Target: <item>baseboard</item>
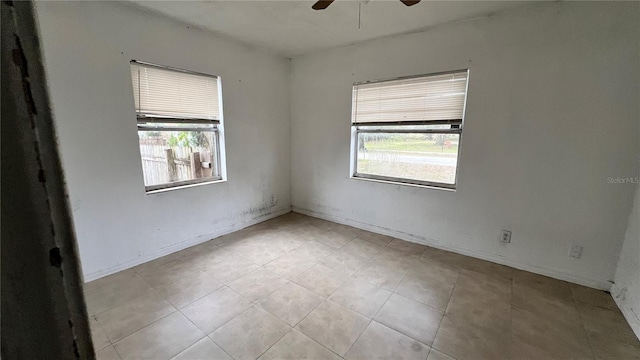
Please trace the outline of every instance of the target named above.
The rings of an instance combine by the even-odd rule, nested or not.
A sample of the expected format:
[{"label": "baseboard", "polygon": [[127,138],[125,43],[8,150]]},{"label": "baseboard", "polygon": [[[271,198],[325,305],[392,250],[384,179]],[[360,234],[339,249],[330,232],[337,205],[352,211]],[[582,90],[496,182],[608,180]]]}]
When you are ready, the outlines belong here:
[{"label": "baseboard", "polygon": [[177,243],[161,249],[153,253],[130,260],[111,267],[90,273],[84,275],[84,281],[89,282],[133,267],[161,257],[202,243],[213,239],[217,237],[231,233],[285,214],[291,211],[291,208],[264,214],[248,221],[238,223],[215,231],[211,233],[205,234]]},{"label": "baseboard", "polygon": [[573,283],[601,290],[611,291],[611,284],[607,281],[585,278],[556,269],[550,269],[531,264],[521,263],[492,254],[449,245],[435,240],[406,233],[340,217],[295,206],[292,206],[292,211],[307,215],[377,233],[394,237],[399,239],[424,245],[492,262],[530,272]]},{"label": "baseboard", "polygon": [[631,302],[627,299],[626,294],[626,289],[620,289],[617,284],[613,284],[611,291],[612,296],[614,300],[620,309],[623,315],[631,327],[638,339],[640,339],[640,314],[636,313],[636,311],[640,311],[640,309],[633,309],[630,304]]}]

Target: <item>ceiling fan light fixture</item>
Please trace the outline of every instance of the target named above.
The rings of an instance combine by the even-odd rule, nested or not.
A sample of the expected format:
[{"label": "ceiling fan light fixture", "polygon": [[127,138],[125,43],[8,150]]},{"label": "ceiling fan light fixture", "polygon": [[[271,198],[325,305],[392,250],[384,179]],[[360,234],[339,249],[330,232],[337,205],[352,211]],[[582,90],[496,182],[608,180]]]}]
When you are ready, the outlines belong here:
[{"label": "ceiling fan light fixture", "polygon": [[312,7],[312,9],[317,10],[323,10],[327,8],[334,0],[318,0]]},{"label": "ceiling fan light fixture", "polygon": [[420,0],[400,0],[404,5],[408,6],[412,6],[420,2]]},{"label": "ceiling fan light fixture", "polygon": [[[317,10],[323,10],[325,9],[335,1],[336,0],[318,0],[312,7],[312,9]],[[400,0],[404,5],[408,6],[412,6],[420,2],[420,0]]]}]

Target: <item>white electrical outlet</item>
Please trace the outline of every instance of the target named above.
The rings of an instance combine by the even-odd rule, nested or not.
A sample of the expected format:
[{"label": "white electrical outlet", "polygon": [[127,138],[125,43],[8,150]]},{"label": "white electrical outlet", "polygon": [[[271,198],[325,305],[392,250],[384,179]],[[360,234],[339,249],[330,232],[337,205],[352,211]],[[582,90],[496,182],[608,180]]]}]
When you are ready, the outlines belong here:
[{"label": "white electrical outlet", "polygon": [[575,258],[577,259],[581,258],[583,247],[578,245],[572,245],[569,251],[569,257]]},{"label": "white electrical outlet", "polygon": [[505,243],[510,243],[511,241],[511,231],[506,230],[502,230],[501,233],[500,242]]}]

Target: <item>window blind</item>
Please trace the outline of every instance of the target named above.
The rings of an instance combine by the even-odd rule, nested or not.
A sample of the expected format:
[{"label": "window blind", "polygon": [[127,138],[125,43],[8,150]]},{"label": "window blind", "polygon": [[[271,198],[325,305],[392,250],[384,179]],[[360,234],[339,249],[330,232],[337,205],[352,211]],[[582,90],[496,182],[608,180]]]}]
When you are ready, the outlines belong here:
[{"label": "window blind", "polygon": [[352,122],[355,124],[381,122],[400,122],[446,120],[461,120],[463,115],[466,93],[468,74],[467,70],[451,73],[412,78],[369,83],[357,84],[353,86]]},{"label": "window blind", "polygon": [[131,67],[131,73],[135,102],[136,112],[140,115],[181,118],[186,119],[199,119],[220,120],[220,112],[218,88],[218,78],[214,76],[199,75],[132,62]]}]

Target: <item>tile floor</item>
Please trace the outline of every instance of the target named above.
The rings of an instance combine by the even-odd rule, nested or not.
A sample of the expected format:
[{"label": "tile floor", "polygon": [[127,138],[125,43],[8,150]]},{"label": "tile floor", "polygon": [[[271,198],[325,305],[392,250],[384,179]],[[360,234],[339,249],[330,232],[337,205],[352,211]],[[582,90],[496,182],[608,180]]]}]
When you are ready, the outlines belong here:
[{"label": "tile floor", "polygon": [[484,261],[293,213],[280,217],[86,284],[85,290],[94,344],[99,359],[427,359],[640,359],[640,343],[607,293],[575,285]]}]

